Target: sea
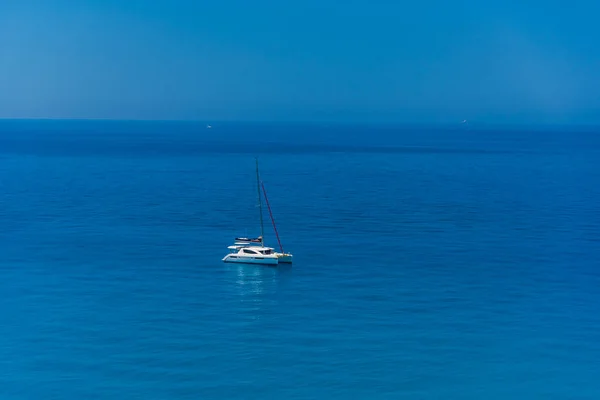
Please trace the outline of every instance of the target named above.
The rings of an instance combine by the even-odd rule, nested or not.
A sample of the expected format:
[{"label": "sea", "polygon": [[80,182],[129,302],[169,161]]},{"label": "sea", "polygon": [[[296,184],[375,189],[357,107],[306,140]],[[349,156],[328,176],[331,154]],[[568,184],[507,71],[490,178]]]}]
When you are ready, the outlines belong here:
[{"label": "sea", "polygon": [[[156,400],[195,399],[600,399],[600,129],[591,127],[540,126],[518,127],[460,125],[436,126],[209,122],[131,121],[1,120],[0,129],[0,400],[62,399],[133,399]],[[267,267],[222,262],[236,236],[259,236],[255,157],[284,251],[294,254],[292,266]],[[267,210],[263,208],[266,245],[280,249]]]}]

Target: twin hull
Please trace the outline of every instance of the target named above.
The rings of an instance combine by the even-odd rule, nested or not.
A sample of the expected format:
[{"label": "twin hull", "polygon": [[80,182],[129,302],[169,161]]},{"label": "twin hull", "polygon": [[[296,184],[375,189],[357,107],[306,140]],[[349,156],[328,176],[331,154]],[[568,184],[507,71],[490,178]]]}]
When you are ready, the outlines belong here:
[{"label": "twin hull", "polygon": [[240,255],[236,253],[226,255],[223,259],[224,262],[237,263],[253,264],[270,265],[276,265],[280,263],[291,264],[292,262],[292,255],[288,254],[283,254],[279,253],[274,256],[252,256]]},{"label": "twin hull", "polygon": [[263,257],[243,256],[236,254],[229,254],[223,258],[223,262],[238,263],[252,264],[273,265],[277,265],[279,261],[276,256],[268,257]]}]

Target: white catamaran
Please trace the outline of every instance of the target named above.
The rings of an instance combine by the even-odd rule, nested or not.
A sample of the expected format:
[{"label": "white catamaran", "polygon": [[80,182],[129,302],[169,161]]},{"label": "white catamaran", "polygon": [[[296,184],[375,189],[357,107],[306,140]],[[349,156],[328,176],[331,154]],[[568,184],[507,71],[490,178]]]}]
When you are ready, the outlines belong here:
[{"label": "white catamaran", "polygon": [[[230,251],[223,259],[224,262],[252,264],[275,265],[282,263],[291,264],[293,256],[289,253],[284,252],[278,233],[265,189],[264,184],[260,179],[258,164],[258,159],[256,159],[256,173],[260,220],[261,235],[257,238],[237,237],[233,246],[227,246]],[[262,193],[264,197],[278,242],[281,252],[276,252],[272,247],[266,247],[264,241],[264,230],[262,204]]]}]

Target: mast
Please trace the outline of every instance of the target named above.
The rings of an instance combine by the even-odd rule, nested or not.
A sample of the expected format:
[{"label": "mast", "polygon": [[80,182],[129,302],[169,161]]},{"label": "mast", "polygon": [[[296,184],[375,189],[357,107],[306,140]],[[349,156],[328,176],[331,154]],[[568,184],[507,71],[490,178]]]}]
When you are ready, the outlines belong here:
[{"label": "mast", "polygon": [[281,253],[285,253],[284,252],[278,233],[271,209],[268,199],[265,187],[263,182],[261,182],[262,187],[264,194],[265,199],[268,209],[269,213],[273,226],[281,252]]},{"label": "mast", "polygon": [[259,206],[260,221],[261,229],[261,245],[264,246],[264,225],[263,221],[262,204],[261,192],[260,183],[260,179],[258,165],[258,158],[255,158],[256,162],[256,171],[257,187]]}]

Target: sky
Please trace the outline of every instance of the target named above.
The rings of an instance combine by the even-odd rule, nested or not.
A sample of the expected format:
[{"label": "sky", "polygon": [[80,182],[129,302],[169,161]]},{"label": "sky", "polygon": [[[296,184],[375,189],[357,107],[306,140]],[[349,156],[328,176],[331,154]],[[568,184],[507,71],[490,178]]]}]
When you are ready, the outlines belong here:
[{"label": "sky", "polygon": [[424,0],[418,1],[367,0],[305,0],[301,1],[231,0],[208,1],[202,0],[0,0],[0,118],[69,118],[270,121],[304,121],[454,123],[464,120],[494,123],[600,123],[600,3],[596,0],[557,1],[553,0]]}]

